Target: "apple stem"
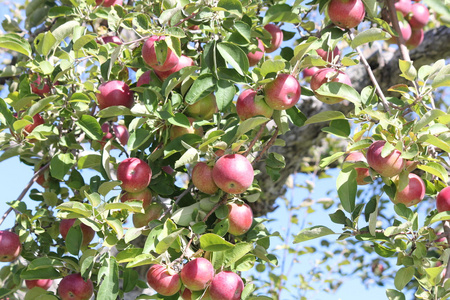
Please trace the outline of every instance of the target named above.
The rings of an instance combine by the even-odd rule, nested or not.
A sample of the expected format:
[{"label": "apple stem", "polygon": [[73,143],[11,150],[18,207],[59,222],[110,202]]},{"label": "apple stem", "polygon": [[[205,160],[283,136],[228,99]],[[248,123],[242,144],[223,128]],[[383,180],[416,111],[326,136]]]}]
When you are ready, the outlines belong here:
[{"label": "apple stem", "polygon": [[263,132],[265,127],[268,122],[268,121],[261,125],[259,130],[252,141],[251,142],[248,148],[244,154],[242,154],[246,157],[247,157],[256,143],[259,139]]},{"label": "apple stem", "polygon": [[200,11],[200,10],[197,12],[193,13],[189,16],[181,20],[173,26],[176,27],[177,27],[186,21],[196,16]]}]

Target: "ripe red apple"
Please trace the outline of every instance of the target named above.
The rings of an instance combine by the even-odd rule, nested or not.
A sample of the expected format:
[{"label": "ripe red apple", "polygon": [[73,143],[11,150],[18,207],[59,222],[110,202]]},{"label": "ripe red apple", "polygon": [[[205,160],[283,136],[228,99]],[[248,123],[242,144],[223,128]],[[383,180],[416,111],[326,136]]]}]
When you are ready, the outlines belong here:
[{"label": "ripe red apple", "polygon": [[186,113],[191,117],[192,117],[197,120],[210,120],[217,111],[216,96],[212,93],[204,97],[195,103],[186,107]]},{"label": "ripe red apple", "polygon": [[48,78],[43,78],[39,75],[37,75],[37,79],[34,81],[30,83],[31,89],[32,92],[41,96],[50,92],[51,88]]},{"label": "ripe red apple", "polygon": [[[366,185],[370,183],[366,181],[364,181],[364,178],[369,177],[370,173],[368,168],[355,168],[356,173],[357,171],[357,176],[356,181],[358,185]],[[356,152],[350,152],[348,156],[345,159],[345,161],[352,162],[358,162],[362,161],[363,162],[367,162],[367,161],[363,153],[354,151]]]},{"label": "ripe red apple", "polygon": [[264,29],[268,31],[271,35],[271,40],[270,47],[266,48],[265,49],[266,53],[271,53],[277,50],[280,46],[283,40],[283,33],[282,31],[277,25],[273,24],[265,24]]},{"label": "ripe red apple", "polygon": [[94,288],[91,279],[89,279],[86,282],[78,272],[77,274],[72,274],[64,277],[60,282],[58,286],[57,292],[61,300],[89,300],[92,296],[94,292]]},{"label": "ripe red apple", "polygon": [[227,204],[229,210],[228,217],[229,223],[229,227],[228,232],[236,236],[240,236],[248,231],[252,225],[253,221],[253,214],[252,210],[249,205],[244,203],[242,204],[234,203]]},{"label": "ripe red apple", "polygon": [[422,179],[417,175],[413,173],[408,174],[409,181],[408,185],[401,191],[397,190],[395,197],[393,200],[394,204],[402,203],[409,207],[418,203],[424,199],[425,193],[425,185]]},{"label": "ripe red apple", "polygon": [[1,232],[0,230],[0,262],[10,262],[14,260],[20,255],[22,248],[22,246],[19,237],[16,233],[2,230]]},{"label": "ripe red apple", "polygon": [[182,269],[180,274],[182,282],[186,288],[187,288],[191,291],[199,291],[205,289],[213,278],[214,276],[214,268],[210,261],[204,258],[200,257],[192,260],[185,264]]},{"label": "ripe red apple", "polygon": [[45,121],[41,115],[39,114],[35,114],[33,117],[33,123],[30,124],[25,126],[22,131],[24,136],[25,137],[33,131],[36,127],[45,123]]},{"label": "ripe red apple", "polygon": [[100,38],[102,39],[104,44],[111,43],[117,44],[118,45],[122,45],[123,43],[121,39],[117,36],[105,36]]},{"label": "ripe red apple", "polygon": [[406,41],[406,45],[409,49],[413,49],[417,47],[423,42],[424,36],[424,30],[422,29],[412,29],[411,35],[409,39]]},{"label": "ripe red apple", "polygon": [[257,50],[253,52],[249,52],[247,55],[250,67],[254,66],[263,58],[264,54],[264,45],[262,41],[258,38],[257,37],[258,46],[257,46],[259,50]]},{"label": "ripe red apple", "polygon": [[182,295],[181,293],[181,298],[184,300],[192,300],[192,292],[187,288],[186,287],[183,291]]},{"label": "ripe red apple", "polygon": [[121,81],[117,80],[102,83],[99,87],[99,91],[96,95],[99,107],[102,109],[113,106],[117,106],[121,105],[130,108],[133,106],[134,102],[133,92],[132,92],[127,84]]},{"label": "ripe red apple", "polygon": [[122,194],[121,198],[121,202],[132,201],[142,201],[142,205],[145,210],[151,203],[152,201],[152,193],[150,189],[146,188],[141,191],[135,193],[125,192]]},{"label": "ripe red apple", "polygon": [[279,74],[273,81],[267,84],[264,89],[265,97],[265,101],[272,109],[277,110],[284,110],[292,107],[299,101],[301,93],[301,88],[299,83],[297,79],[293,76],[289,74]]},{"label": "ripe red apple", "polygon": [[195,65],[194,61],[190,57],[183,55],[181,55],[177,64],[172,68],[166,71],[161,71],[155,70],[155,72],[159,78],[163,81],[169,77],[173,73],[177,72],[186,67],[193,66]]},{"label": "ripe red apple", "polygon": [[316,72],[320,70],[318,67],[312,67],[308,68],[305,68],[302,72],[303,78],[308,82],[310,82],[311,78]]},{"label": "ripe red apple", "polygon": [[439,192],[436,199],[436,203],[437,209],[439,212],[450,211],[450,187],[446,187]]},{"label": "ripe red apple", "polygon": [[317,49],[316,51],[319,56],[325,61],[332,63],[335,58],[340,56],[340,51],[338,47],[336,47],[332,50],[334,51],[326,51],[322,49]]},{"label": "ripe red apple", "polygon": [[40,279],[36,280],[25,280],[25,283],[28,289],[33,289],[31,288],[37,287],[47,290],[49,289],[53,282],[53,280],[51,279]]},{"label": "ripe red apple", "polygon": [[103,137],[100,143],[103,145],[106,144],[107,140],[109,140],[115,137],[116,137],[122,146],[124,146],[128,143],[129,135],[128,129],[125,126],[121,125],[112,124],[112,129],[114,133],[114,137],[110,130],[110,126],[109,123],[103,123],[101,127],[103,132],[107,134]]},{"label": "ripe red apple", "polygon": [[236,110],[238,115],[241,120],[245,120],[257,116],[264,116],[270,119],[273,113],[273,109],[265,102],[263,97],[257,97],[257,92],[252,89],[247,89],[242,92],[239,96],[236,103]]},{"label": "ripe red apple", "polygon": [[424,4],[420,3],[414,3],[411,8],[412,17],[408,20],[411,27],[411,28],[418,29],[425,27],[429,20],[429,16],[430,16],[429,12],[427,8]]},{"label": "ripe red apple", "polygon": [[230,271],[222,271],[215,276],[211,283],[209,288],[210,296],[212,300],[240,300],[241,296],[244,286],[242,279],[235,273]]},{"label": "ripe red apple", "polygon": [[376,141],[368,148],[366,157],[368,162],[369,166],[382,176],[385,177],[392,177],[399,174],[403,169],[405,165],[404,160],[400,157],[402,152],[395,150],[385,157],[384,158],[380,155],[385,144],[385,141],[381,141]]},{"label": "ripe red apple", "polygon": [[171,140],[173,140],[178,137],[182,136],[186,134],[195,134],[199,136],[203,136],[203,130],[201,127],[195,128],[194,129],[193,122],[196,121],[192,118],[188,118],[191,125],[189,128],[173,125],[170,129],[170,131],[169,136]]},{"label": "ripe red apple", "polygon": [[121,0],[96,0],[96,5],[102,5],[104,7],[110,7],[116,5],[122,6],[123,5],[123,1]]},{"label": "ripe red apple", "polygon": [[311,88],[315,93],[317,99],[323,102],[328,104],[332,104],[340,102],[345,99],[338,97],[327,96],[321,95],[315,92],[322,84],[329,82],[338,82],[346,84],[351,86],[351,82],[350,79],[344,72],[329,68],[325,68],[318,71],[312,76],[310,84]]},{"label": "ripe red apple", "polygon": [[396,0],[395,7],[396,10],[402,13],[403,16],[405,17],[410,13],[412,8],[412,4],[411,0]]},{"label": "ripe red apple", "polygon": [[[404,21],[406,22],[399,22],[400,31],[402,31],[398,34],[401,34],[404,40],[404,41],[408,41],[410,39],[412,31],[411,32],[411,28],[408,22]],[[396,44],[397,42],[397,37],[393,36],[388,40],[386,41],[391,44]]]},{"label": "ripe red apple", "polygon": [[148,70],[141,75],[137,81],[136,86],[138,87],[144,84],[149,84],[151,81],[151,74],[152,70]]},{"label": "ripe red apple", "polygon": [[208,194],[214,194],[219,190],[213,179],[212,174],[212,167],[208,166],[205,162],[198,162],[194,167],[192,171],[192,181],[195,187],[202,192]]},{"label": "ripe red apple", "polygon": [[49,185],[46,179],[45,180],[45,176],[44,174],[40,174],[36,179],[36,183],[37,183],[43,187],[48,189]]},{"label": "ripe red apple", "polygon": [[158,71],[167,71],[171,69],[177,65],[179,60],[178,56],[168,47],[167,48],[166,57],[163,61],[159,61],[157,56],[155,46],[155,42],[163,41],[166,37],[164,36],[152,36],[144,42],[142,49],[142,57],[147,64],[154,69]]},{"label": "ripe red apple", "polygon": [[148,225],[150,221],[156,220],[161,217],[162,213],[163,213],[164,207],[161,203],[152,203],[146,208],[144,213],[134,213],[132,219],[134,227],[138,228],[143,227]]},{"label": "ripe red apple", "polygon": [[233,194],[239,194],[245,192],[251,185],[253,181],[254,176],[254,172],[253,168],[251,164],[247,159],[247,158],[239,154],[229,154],[220,157],[217,161],[213,168],[213,179],[217,186],[225,192]]},{"label": "ripe red apple", "polygon": [[[82,245],[85,246],[89,245],[89,244],[93,239],[95,235],[95,231],[90,227],[84,224],[85,223],[80,223],[80,227],[82,232],[83,237],[82,241]],[[59,226],[59,231],[64,240],[65,238],[66,240],[67,233],[68,235],[69,230],[74,224],[76,220],[77,219],[62,219]]]},{"label": "ripe red apple", "polygon": [[158,293],[165,296],[170,296],[176,294],[180,290],[181,286],[181,282],[179,274],[173,274],[172,270],[169,271],[166,267],[156,264],[151,266],[147,273],[147,281],[151,288],[152,288]]},{"label": "ripe red apple", "polygon": [[139,192],[145,189],[149,184],[151,180],[152,175],[152,171],[148,163],[138,158],[131,157],[122,161],[119,165],[117,171],[117,179],[123,182],[121,185],[122,189],[128,192],[135,193]]},{"label": "ripe red apple", "polygon": [[365,10],[363,2],[360,0],[331,0],[328,5],[327,13],[330,19],[335,25],[345,29],[357,27],[361,23],[364,18],[365,14]]}]

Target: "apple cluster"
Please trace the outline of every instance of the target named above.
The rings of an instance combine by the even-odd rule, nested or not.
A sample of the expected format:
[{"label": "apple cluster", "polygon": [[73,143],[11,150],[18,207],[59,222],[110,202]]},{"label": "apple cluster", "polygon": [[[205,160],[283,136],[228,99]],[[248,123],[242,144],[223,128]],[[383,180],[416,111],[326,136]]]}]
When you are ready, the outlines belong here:
[{"label": "apple cluster", "polygon": [[[430,15],[428,9],[424,4],[411,1],[412,0],[396,0],[395,7],[397,12],[399,12],[404,16],[404,21],[400,21],[399,24],[402,36],[405,41],[408,48],[413,49],[419,46],[422,42],[424,38],[424,32],[423,28],[425,27],[429,20]],[[396,38],[393,38],[389,41],[392,43],[396,43]]]}]

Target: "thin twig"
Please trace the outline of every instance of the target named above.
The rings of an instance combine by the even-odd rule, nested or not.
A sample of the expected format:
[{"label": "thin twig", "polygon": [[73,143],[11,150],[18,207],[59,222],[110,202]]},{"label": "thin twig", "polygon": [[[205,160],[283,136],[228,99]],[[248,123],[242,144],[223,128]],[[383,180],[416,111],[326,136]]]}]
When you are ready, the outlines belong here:
[{"label": "thin twig", "polygon": [[179,21],[179,22],[174,25],[176,27],[180,25],[186,21],[196,16],[200,11],[199,12],[193,13],[189,16]]},{"label": "thin twig", "polygon": [[177,205],[182,198],[192,190],[193,186],[193,184],[190,184],[187,189],[180,194],[177,198],[173,205],[168,207],[164,212],[158,219],[158,220],[162,220],[171,210],[173,207]]},{"label": "thin twig", "polygon": [[275,141],[277,136],[278,136],[279,129],[277,127],[274,133],[269,141],[258,155],[254,160],[253,159],[252,165],[254,164],[261,159],[265,152],[272,146]]},{"label": "thin twig", "polygon": [[251,151],[253,147],[259,139],[263,132],[265,127],[268,122],[264,122],[266,123],[262,124],[259,130],[250,144],[248,148],[244,154],[245,157],[248,156]]}]

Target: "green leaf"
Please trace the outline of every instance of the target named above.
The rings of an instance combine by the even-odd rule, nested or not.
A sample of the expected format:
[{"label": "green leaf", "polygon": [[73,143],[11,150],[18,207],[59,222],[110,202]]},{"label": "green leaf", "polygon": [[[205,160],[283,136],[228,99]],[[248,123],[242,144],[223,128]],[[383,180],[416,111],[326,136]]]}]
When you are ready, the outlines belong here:
[{"label": "green leaf", "polygon": [[249,252],[253,250],[253,245],[252,243],[248,243],[240,242],[242,243],[237,243],[234,248],[225,251],[224,254],[224,267],[232,266],[232,264],[233,264],[243,257]]},{"label": "green leaf", "polygon": [[192,204],[192,205],[180,208],[173,213],[171,218],[177,225],[182,226],[188,226],[190,223],[194,221],[193,214],[195,211],[199,210],[201,204],[197,203]]},{"label": "green leaf", "polygon": [[148,140],[151,136],[148,131],[142,128],[139,128],[134,131],[131,132],[127,145],[129,151],[134,151],[147,142]]},{"label": "green leaf", "polygon": [[330,122],[330,127],[326,127],[321,130],[325,132],[333,134],[339,137],[347,138],[350,134],[350,125],[348,121],[347,120],[337,119],[339,120],[334,120]]},{"label": "green leaf", "polygon": [[123,228],[122,223],[119,219],[112,217],[107,217],[106,220],[107,224],[114,230],[117,235],[118,239],[121,239],[123,236]]},{"label": "green leaf", "polygon": [[298,23],[300,23],[301,19],[299,15],[295,13],[292,12],[292,8],[290,5],[286,4],[279,4],[275,5],[271,5],[268,9],[264,16],[263,21],[263,25],[272,22]]},{"label": "green leaf", "polygon": [[82,115],[81,117],[76,123],[86,134],[90,139],[97,140],[101,140],[103,137],[103,132],[100,125],[95,118],[89,115]]},{"label": "green leaf", "polygon": [[440,164],[433,162],[428,162],[427,165],[418,165],[417,168],[425,171],[438,177],[444,182],[448,182],[448,174],[446,169]]},{"label": "green leaf", "polygon": [[97,115],[100,118],[108,118],[120,116],[132,115],[132,113],[130,109],[124,106],[120,106],[122,105],[118,106],[113,106],[105,108],[99,111]]},{"label": "green leaf", "polygon": [[173,243],[175,243],[180,237],[181,236],[189,234],[189,230],[185,228],[181,228],[173,232],[164,237],[163,239],[159,241],[155,247],[155,252],[159,254],[163,253],[171,247]]},{"label": "green leaf", "polygon": [[137,283],[139,279],[139,274],[136,270],[127,268],[123,270],[123,286],[122,288],[125,293],[132,291],[136,286]]},{"label": "green leaf", "polygon": [[386,294],[389,300],[404,300],[406,299],[404,294],[402,292],[392,289],[387,289],[386,292]]},{"label": "green leaf", "polygon": [[412,279],[414,275],[415,269],[412,265],[408,267],[404,267],[398,270],[396,274],[394,279],[394,283],[395,287],[399,290],[402,290]]},{"label": "green leaf", "polygon": [[433,216],[426,225],[430,225],[437,222],[450,220],[450,211],[443,211],[445,212],[441,212]]},{"label": "green leaf", "polygon": [[422,128],[428,125],[434,120],[439,117],[446,115],[446,113],[441,110],[437,109],[432,109],[424,114],[420,120],[415,124],[413,131],[414,133],[418,133]]},{"label": "green leaf", "polygon": [[230,249],[234,247],[235,246],[216,234],[208,233],[209,234],[205,234],[200,237],[200,247],[205,251],[209,251],[213,252],[218,251],[222,251]]},{"label": "green leaf", "polygon": [[336,183],[337,190],[340,201],[344,209],[348,212],[353,212],[355,205],[356,198],[357,186],[356,180],[357,174],[356,170],[352,168],[353,169],[347,170],[341,170],[337,178]]},{"label": "green leaf", "polygon": [[264,78],[267,74],[272,73],[276,73],[284,69],[285,67],[285,62],[281,60],[268,60],[264,62],[261,67],[261,74]]},{"label": "green leaf", "polygon": [[295,125],[299,127],[302,127],[305,123],[307,121],[307,117],[302,113],[298,107],[294,106],[286,110],[286,112],[288,116],[290,121]]},{"label": "green leaf", "polygon": [[241,2],[238,0],[221,0],[217,3],[217,7],[222,8],[230,13],[234,14],[238,16],[242,16],[243,8]]},{"label": "green leaf", "polygon": [[50,165],[50,170],[52,177],[53,177],[60,180],[64,180],[64,176],[66,175],[76,162],[76,161],[72,153],[60,153],[52,158]]},{"label": "green leaf", "polygon": [[305,123],[305,125],[323,122],[339,119],[346,119],[345,115],[342,112],[338,111],[323,111],[325,112],[321,112],[309,118]]},{"label": "green leaf", "polygon": [[45,268],[33,270],[23,270],[20,274],[20,278],[27,280],[49,279],[56,279],[61,278],[61,274],[54,268],[52,267],[48,267],[50,268]]},{"label": "green leaf", "polygon": [[335,232],[325,226],[320,225],[316,226],[315,226],[301,230],[295,237],[294,242],[295,244],[298,243],[318,238],[328,235],[333,234],[335,234]]},{"label": "green leaf", "polygon": [[112,190],[116,187],[120,185],[122,183],[119,181],[108,181],[101,184],[97,192],[103,196],[105,196]]},{"label": "green leaf", "polygon": [[67,37],[72,34],[74,28],[78,25],[79,25],[79,22],[77,21],[72,20],[64,23],[52,31],[53,36],[55,37],[56,41],[59,44],[61,42]]},{"label": "green leaf", "polygon": [[230,81],[221,79],[219,79],[217,83],[216,92],[215,91],[216,103],[219,111],[223,111],[231,104],[234,97],[236,93],[236,88],[234,84]]},{"label": "green leaf", "polygon": [[83,239],[83,234],[79,225],[76,226],[72,226],[69,230],[66,237],[66,245],[67,251],[73,255],[78,256],[81,246]]},{"label": "green leaf", "polygon": [[236,134],[236,137],[240,137],[241,136],[247,132],[257,127],[258,126],[263,124],[270,120],[269,118],[263,117],[253,117],[242,122],[238,128],[238,130]]},{"label": "green leaf", "polygon": [[376,243],[374,243],[374,249],[377,254],[383,257],[388,257],[393,256],[396,252],[395,250],[388,248],[380,244]]},{"label": "green leaf", "polygon": [[117,262],[120,263],[130,262],[131,261],[136,257],[141,254],[142,254],[142,249],[140,248],[130,248],[119,252],[116,256]]},{"label": "green leaf", "polygon": [[187,104],[191,105],[210,94],[215,90],[216,86],[216,79],[210,74],[203,74],[198,77],[194,82],[185,97],[185,100]]},{"label": "green leaf", "polygon": [[399,66],[402,73],[402,75],[401,76],[410,81],[414,81],[416,79],[417,75],[417,70],[414,68],[413,63],[414,62],[402,60],[400,58],[399,62]]},{"label": "green leaf", "polygon": [[342,98],[351,102],[356,105],[360,105],[361,101],[361,98],[358,92],[352,87],[346,84],[339,82],[329,82],[321,85],[315,92],[320,95],[329,97],[338,98]]},{"label": "green leaf", "polygon": [[344,152],[337,152],[332,155],[328,157],[323,158],[320,162],[320,168],[324,168],[338,159],[346,153]]},{"label": "green leaf", "polygon": [[104,259],[99,271],[98,276],[98,281],[102,281],[99,288],[97,297],[100,299],[113,300],[117,299],[119,292],[119,268],[115,257],[110,257]]},{"label": "green leaf", "polygon": [[248,71],[249,65],[248,59],[246,53],[239,47],[231,43],[227,42],[221,42],[217,44],[217,50],[227,63],[229,63],[240,75],[244,75]]},{"label": "green leaf", "polygon": [[6,120],[6,124],[11,128],[12,128],[14,123],[16,120],[13,115],[13,114],[8,108],[5,101],[1,98],[0,99],[0,120],[1,122],[5,122]]},{"label": "green leaf", "polygon": [[418,141],[423,142],[431,144],[439,148],[440,148],[448,153],[450,153],[450,144],[449,144],[446,142],[437,137],[430,134],[426,134],[426,135],[420,137]]},{"label": "green leaf", "polygon": [[350,46],[354,49],[359,46],[368,43],[373,42],[379,40],[387,40],[392,37],[391,36],[390,34],[380,28],[372,28],[365,30],[358,33],[351,42]]},{"label": "green leaf", "polygon": [[87,217],[91,216],[92,212],[85,205],[90,206],[89,205],[74,201],[69,201],[63,203],[56,207],[56,209],[63,211],[67,211],[75,213],[85,217]]},{"label": "green leaf", "polygon": [[176,169],[182,166],[191,164],[199,160],[199,151],[195,148],[189,148],[175,163],[175,169]]},{"label": "green leaf", "polygon": [[30,45],[24,38],[17,34],[13,33],[8,33],[1,36],[0,37],[0,47],[15,51],[25,55],[31,58],[32,51]]}]

